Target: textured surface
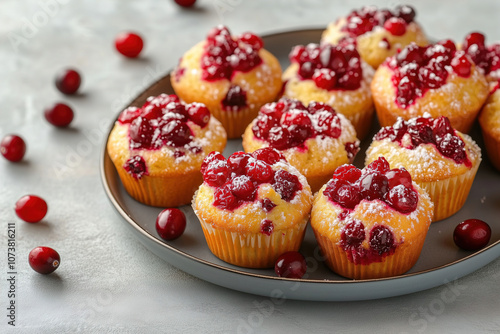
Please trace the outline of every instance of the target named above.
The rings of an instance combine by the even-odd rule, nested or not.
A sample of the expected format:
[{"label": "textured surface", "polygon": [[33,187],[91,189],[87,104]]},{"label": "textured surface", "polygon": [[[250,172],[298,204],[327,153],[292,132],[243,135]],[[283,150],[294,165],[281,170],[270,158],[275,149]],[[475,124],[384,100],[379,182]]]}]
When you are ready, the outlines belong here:
[{"label": "textured surface", "polygon": [[[342,303],[318,303],[264,298],[232,291],[196,279],[176,269],[150,253],[125,228],[106,198],[99,179],[98,161],[104,135],[120,109],[140,91],[175,65],[181,54],[204,37],[209,28],[223,21],[236,33],[250,30],[259,33],[323,26],[366,1],[277,0],[273,1],[201,0],[194,10],[183,10],[169,1],[135,1],[3,0],[0,5],[0,102],[0,135],[16,131],[28,141],[28,152],[24,163],[14,165],[0,159],[0,218],[3,230],[0,234],[0,303],[1,312],[0,332],[12,332],[7,323],[7,223],[16,222],[17,249],[16,325],[26,333],[107,332],[117,333],[204,332],[244,333],[293,332],[369,332],[386,330],[395,333],[449,332],[462,333],[500,331],[500,321],[498,317],[500,266],[500,259],[464,278],[421,293],[375,301]],[[472,29],[487,32],[489,41],[500,40],[497,16],[500,3],[493,0],[476,2],[443,0],[433,1],[417,1],[418,19],[430,37],[460,39]],[[17,199],[26,193],[34,193],[46,198],[50,212],[41,224],[29,225],[17,220],[12,207]],[[61,267],[51,276],[41,276],[31,270],[26,260],[29,250],[40,245],[53,246],[61,255]],[[136,60],[125,59],[113,50],[113,37],[122,30],[136,30],[144,36],[146,44],[142,57]],[[76,115],[72,128],[64,130],[55,129],[42,118],[42,108],[58,100],[67,101],[75,108]],[[53,83],[55,73],[66,65],[78,68],[83,76],[82,94],[75,97],[64,97],[55,90]],[[369,1],[384,6],[393,6],[391,1]]]}]

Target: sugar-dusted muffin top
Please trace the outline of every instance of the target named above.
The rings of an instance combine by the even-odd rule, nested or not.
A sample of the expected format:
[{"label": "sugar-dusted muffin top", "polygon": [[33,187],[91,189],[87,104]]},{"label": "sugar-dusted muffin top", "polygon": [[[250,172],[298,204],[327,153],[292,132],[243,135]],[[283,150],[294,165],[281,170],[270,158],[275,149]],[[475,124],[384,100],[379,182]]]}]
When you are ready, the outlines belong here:
[{"label": "sugar-dusted muffin top", "polygon": [[310,188],[304,176],[288,163],[280,152],[271,148],[263,148],[252,153],[236,152],[226,159],[219,153],[213,152],[205,160],[201,169],[204,181],[193,198],[193,208],[198,216],[206,223],[230,231],[244,233],[263,233],[267,235],[303,223],[308,219],[312,203],[312,196]]},{"label": "sugar-dusted muffin top", "polygon": [[327,28],[323,33],[321,41],[322,44],[336,44],[345,40],[353,40],[363,60],[376,69],[388,57],[393,55],[400,49],[413,42],[423,46],[427,44],[427,40],[422,29],[415,21],[416,13],[412,6],[405,5],[396,7],[395,10],[381,9],[371,6],[352,11],[349,15],[329,24]]},{"label": "sugar-dusted muffin top", "polygon": [[484,106],[480,114],[478,119],[480,124],[483,131],[487,131],[491,136],[498,138],[500,141],[500,90],[496,89],[490,96]]},{"label": "sugar-dusted muffin top", "polygon": [[403,167],[407,169],[415,180],[429,182],[448,178],[466,173],[474,166],[478,165],[481,160],[481,150],[470,137],[454,129],[447,118],[443,116],[435,119],[428,117],[419,117],[405,121],[401,118],[392,126],[383,128],[375,135],[374,139],[366,153],[366,165],[380,156],[384,156],[389,162],[391,167]]},{"label": "sugar-dusted muffin top", "polygon": [[110,134],[107,145],[108,153],[117,166],[123,166],[134,178],[140,178],[144,175],[182,175],[199,169],[205,156],[213,150],[222,150],[226,143],[226,133],[219,121],[212,117],[206,106],[200,103],[185,104],[175,95],[162,94],[156,97],[150,97],[141,108],[129,107],[122,112]]},{"label": "sugar-dusted muffin top", "polygon": [[488,80],[493,84],[489,85],[494,89],[498,89],[498,82],[500,79],[500,43],[494,43],[486,46],[486,39],[485,35],[479,32],[472,32],[465,37],[463,42],[461,45],[461,49],[465,51],[480,69],[482,69]]},{"label": "sugar-dusted muffin top", "polygon": [[332,179],[325,185],[315,197],[311,214],[311,224],[316,233],[336,241],[348,254],[350,260],[356,264],[369,264],[373,262],[380,262],[386,256],[393,254],[400,245],[407,243],[412,243],[413,239],[426,234],[433,215],[433,205],[426,192],[413,182],[411,176],[404,168],[396,169],[391,169],[387,161],[381,157],[361,170],[352,165],[345,165],[338,168],[333,175]]}]

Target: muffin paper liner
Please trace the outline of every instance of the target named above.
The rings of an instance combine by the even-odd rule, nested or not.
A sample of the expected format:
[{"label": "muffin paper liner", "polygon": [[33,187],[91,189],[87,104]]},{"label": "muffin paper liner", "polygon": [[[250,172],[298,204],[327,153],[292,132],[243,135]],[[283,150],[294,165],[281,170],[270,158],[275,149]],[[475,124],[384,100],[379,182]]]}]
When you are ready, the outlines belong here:
[{"label": "muffin paper liner", "polygon": [[372,108],[366,111],[361,111],[356,113],[352,115],[345,116],[352,124],[356,130],[357,138],[361,140],[367,136],[371,129],[372,121],[374,114],[374,109]]},{"label": "muffin paper liner", "polygon": [[491,162],[497,170],[500,170],[500,141],[493,136],[486,130],[483,128],[482,134],[488,157]]},{"label": "muffin paper liner", "polygon": [[248,125],[257,116],[259,108],[254,109],[256,110],[241,110],[237,111],[217,110],[212,111],[212,115],[218,119],[222,124],[227,134],[228,139],[240,138]]}]

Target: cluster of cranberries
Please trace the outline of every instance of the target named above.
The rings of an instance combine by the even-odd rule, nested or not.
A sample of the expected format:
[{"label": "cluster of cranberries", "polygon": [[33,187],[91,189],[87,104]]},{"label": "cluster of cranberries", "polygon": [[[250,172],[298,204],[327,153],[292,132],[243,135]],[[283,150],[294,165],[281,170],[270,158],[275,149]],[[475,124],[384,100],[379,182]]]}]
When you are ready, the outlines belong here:
[{"label": "cluster of cranberries", "polygon": [[295,62],[299,65],[298,74],[301,79],[310,79],[314,81],[317,87],[327,90],[354,90],[359,88],[363,77],[360,56],[354,44],[348,41],[344,41],[338,45],[328,45],[308,44],[307,46],[299,45],[294,47],[289,56],[291,62]]},{"label": "cluster of cranberries", "polygon": [[[268,142],[270,146],[279,150],[283,150],[295,147],[302,147],[307,139],[319,136],[326,137],[337,138],[342,134],[341,120],[333,108],[326,104],[318,102],[312,102],[306,107],[298,100],[283,97],[276,103],[265,104],[260,110],[252,129],[254,136]],[[345,146],[351,160],[359,150],[358,143],[349,143]]]},{"label": "cluster of cranberries", "polygon": [[486,74],[493,72],[500,69],[500,43],[493,44],[487,47],[485,43],[485,38],[484,34],[477,32],[472,32],[466,36],[464,40],[462,45],[462,49],[468,54],[478,67],[482,68]]},{"label": "cluster of cranberries", "polygon": [[462,51],[457,51],[454,41],[448,40],[444,40],[435,44],[424,47],[420,47],[413,43],[409,45],[388,61],[388,66],[394,70],[392,81],[397,89],[396,96],[396,102],[400,107],[405,108],[411,105],[429,89],[436,89],[442,86],[446,83],[449,74],[452,70],[460,77],[469,77],[471,73],[472,60]]},{"label": "cluster of cranberries", "polygon": [[[375,136],[374,140],[381,140],[387,138],[394,142],[398,142],[403,147],[413,149],[422,144],[430,144],[434,145],[442,155],[453,160],[458,164],[463,164],[470,166],[471,163],[467,156],[464,141],[458,136],[452,127],[447,117],[442,116],[436,119],[425,117],[418,117],[405,121],[400,118],[393,126],[382,128]],[[411,143],[402,140],[405,135],[409,136]]]},{"label": "cluster of cranberries", "polygon": [[[237,208],[245,202],[252,202],[256,200],[258,187],[262,184],[266,183],[270,183],[273,188],[281,197],[284,201],[290,201],[295,197],[296,193],[303,188],[297,176],[285,170],[279,170],[275,171],[271,166],[280,161],[287,162],[281,152],[271,148],[264,148],[251,153],[238,152],[234,153],[226,160],[221,153],[214,152],[210,153],[205,159],[201,167],[201,171],[206,184],[216,188],[214,194],[214,206],[223,209],[231,211]],[[261,204],[264,211],[269,212],[277,205],[269,199],[265,198],[261,200]],[[264,229],[269,229],[269,226],[263,226]]]},{"label": "cluster of cranberries", "polygon": [[363,200],[373,201],[374,200],[381,200],[394,209],[404,214],[410,213],[417,208],[418,200],[418,194],[412,185],[412,180],[410,175],[404,168],[394,169],[390,169],[389,164],[385,158],[380,157],[368,165],[365,169],[361,170],[352,165],[343,165],[336,169],[331,180],[327,184],[323,194],[330,200],[348,210],[352,210]]},{"label": "cluster of cranberries", "polygon": [[348,33],[350,37],[356,37],[371,31],[378,26],[382,26],[393,35],[398,36],[404,35],[406,31],[407,25],[414,21],[416,13],[413,7],[406,5],[396,6],[395,10],[383,9],[378,9],[372,6],[362,8],[362,9],[351,12],[346,18],[347,22],[341,29],[343,31]]}]

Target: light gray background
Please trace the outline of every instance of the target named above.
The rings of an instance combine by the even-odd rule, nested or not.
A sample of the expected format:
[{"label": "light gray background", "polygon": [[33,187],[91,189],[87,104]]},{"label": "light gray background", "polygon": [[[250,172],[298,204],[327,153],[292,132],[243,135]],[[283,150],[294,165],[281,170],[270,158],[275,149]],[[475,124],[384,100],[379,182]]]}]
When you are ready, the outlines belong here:
[{"label": "light gray background", "polygon": [[[144,88],[168,71],[189,47],[203,38],[210,27],[224,22],[236,33],[247,31],[266,33],[311,27],[319,27],[367,3],[363,1],[289,0],[264,1],[220,0],[200,0],[193,10],[184,10],[167,0],[146,0],[138,1],[2,0],[0,4],[0,136],[13,132],[23,135],[29,145],[24,163],[13,164],[0,160],[0,315],[0,332],[12,329],[7,325],[6,258],[7,222],[17,222],[17,328],[27,333],[104,332],[122,333],[199,332],[241,333],[330,332],[450,333],[500,332],[500,259],[482,269],[453,283],[415,294],[375,301],[335,303],[284,301],[278,305],[267,298],[240,293],[210,284],[183,273],[149,252],[125,228],[108,201],[100,183],[98,164],[103,138],[111,121],[123,106]],[[493,0],[485,1],[415,1],[419,20],[431,37],[460,39],[471,30],[487,32],[489,41],[500,40],[500,2]],[[49,203],[49,212],[44,222],[34,225],[24,223],[17,219],[12,208],[17,198],[29,193],[39,194]],[[45,277],[32,271],[27,262],[28,251],[39,245],[53,246],[62,256],[62,265],[54,274]],[[146,45],[140,60],[128,60],[116,53],[113,46],[114,37],[122,30],[136,30],[144,36]],[[59,99],[75,107],[76,115],[72,128],[64,130],[52,128],[43,118],[43,108]],[[53,86],[54,73],[67,66],[77,67],[84,77],[81,95],[74,97],[64,97]],[[380,6],[394,7],[400,1],[370,1]]]}]

